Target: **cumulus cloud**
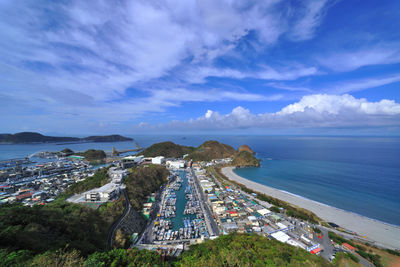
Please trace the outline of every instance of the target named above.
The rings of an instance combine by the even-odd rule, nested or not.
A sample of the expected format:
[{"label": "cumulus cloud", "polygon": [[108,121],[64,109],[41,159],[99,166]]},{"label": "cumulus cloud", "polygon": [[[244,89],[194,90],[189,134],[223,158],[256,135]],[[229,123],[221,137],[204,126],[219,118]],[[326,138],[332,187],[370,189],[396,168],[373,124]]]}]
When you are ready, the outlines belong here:
[{"label": "cumulus cloud", "polygon": [[240,106],[233,109],[231,113],[225,114],[220,114],[219,112],[208,110],[205,115],[198,118],[187,121],[174,121],[170,123],[156,126],[167,129],[206,130],[239,129],[255,128],[264,129],[284,128],[353,127],[370,127],[393,126],[400,126],[400,104],[392,100],[384,99],[378,102],[371,102],[363,98],[358,99],[348,94],[339,95],[315,94],[305,96],[299,101],[284,107],[280,111],[273,113],[253,114],[250,110]]}]

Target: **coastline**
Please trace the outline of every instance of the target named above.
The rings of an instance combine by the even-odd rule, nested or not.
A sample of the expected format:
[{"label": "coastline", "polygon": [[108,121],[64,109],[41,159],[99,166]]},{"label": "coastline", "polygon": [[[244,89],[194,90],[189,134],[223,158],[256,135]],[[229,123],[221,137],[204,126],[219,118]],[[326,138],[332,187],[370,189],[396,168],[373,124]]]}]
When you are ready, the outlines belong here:
[{"label": "coastline", "polygon": [[222,173],[231,180],[242,184],[251,189],[300,207],[308,210],[314,213],[321,218],[329,222],[333,222],[347,229],[356,232],[360,237],[365,236],[369,239],[374,241],[384,246],[397,249],[400,249],[400,227],[375,220],[358,214],[343,210],[318,202],[290,193],[257,183],[246,179],[233,172],[234,167],[225,167],[221,169]]}]

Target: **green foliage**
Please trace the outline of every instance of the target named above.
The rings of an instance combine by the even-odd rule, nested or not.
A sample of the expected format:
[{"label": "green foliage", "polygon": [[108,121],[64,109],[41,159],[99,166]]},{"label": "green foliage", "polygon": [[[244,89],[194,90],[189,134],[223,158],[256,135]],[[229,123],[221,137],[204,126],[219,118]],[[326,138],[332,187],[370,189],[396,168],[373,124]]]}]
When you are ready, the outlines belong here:
[{"label": "green foliage", "polygon": [[214,240],[208,240],[201,244],[191,246],[189,250],[183,253],[174,264],[177,266],[332,266],[322,258],[311,254],[306,251],[275,240],[268,240],[267,238],[253,234],[229,234],[231,235],[221,236]]},{"label": "green foliage", "polygon": [[0,142],[22,143],[34,143],[55,142],[62,142],[79,141],[80,139],[81,138],[67,137],[59,137],[45,136],[39,133],[33,132],[19,132],[21,133],[11,134],[1,134],[0,137]]},{"label": "green foliage", "polygon": [[278,207],[274,206],[273,205],[270,209],[271,211],[276,213],[280,213],[280,209]]},{"label": "green foliage", "polygon": [[152,145],[141,152],[140,155],[144,155],[146,157],[151,157],[162,156],[166,157],[179,158],[186,154],[192,153],[191,152],[195,149],[192,147],[182,146],[174,143],[172,142],[160,142],[162,143],[157,143]]},{"label": "green foliage", "polygon": [[100,168],[94,175],[90,177],[88,177],[83,181],[73,184],[69,187],[67,189],[60,197],[63,198],[70,196],[74,194],[81,193],[91,189],[100,187],[104,185],[108,182],[109,178],[108,173],[107,175],[108,168]]},{"label": "green foliage", "polygon": [[61,152],[63,153],[67,156],[75,154],[74,153],[74,151],[70,150],[72,149],[66,148],[60,151]]},{"label": "green foliage", "polygon": [[166,168],[160,165],[150,165],[146,166],[142,166],[135,168],[129,176],[125,179],[126,189],[129,199],[132,205],[137,211],[141,210],[146,197],[152,193],[158,190],[162,184],[166,183],[169,172]]},{"label": "green foliage", "polygon": [[161,266],[162,264],[161,257],[157,253],[144,250],[139,250],[136,248],[127,250],[121,249],[114,249],[110,251],[106,252],[97,252],[89,256],[87,260],[85,261],[84,266],[87,267],[113,266]]},{"label": "green foliage", "polygon": [[34,253],[40,253],[50,249],[54,250],[60,248],[64,248],[68,243],[71,249],[78,249],[84,254],[88,254],[105,248],[105,239],[109,225],[104,219],[98,211],[75,204],[55,202],[44,206],[38,206],[28,207],[16,204],[10,205],[3,205],[0,210],[0,239],[1,241],[0,248],[6,248],[12,250],[30,250]]},{"label": "green foliage", "polygon": [[27,250],[21,250],[13,251],[11,252],[6,249],[0,249],[0,266],[24,266],[26,261],[30,260],[32,256],[31,252]]},{"label": "green foliage", "polygon": [[55,266],[70,267],[74,267],[83,266],[84,262],[84,258],[80,255],[79,251],[75,250],[69,251],[65,249],[60,249],[56,251],[46,251],[45,253],[35,256],[28,266],[40,267],[45,266]]},{"label": "green foliage", "polygon": [[235,154],[235,155],[233,158],[232,163],[234,166],[247,167],[252,166],[256,167],[260,166],[260,162],[259,160],[255,158],[254,154],[244,150],[243,150],[239,152]]},{"label": "green foliage", "polygon": [[360,261],[358,257],[351,253],[346,253],[346,256],[352,260],[357,263],[361,262]]},{"label": "green foliage", "polygon": [[127,137],[126,137],[119,135],[109,135],[105,136],[90,136],[82,139],[85,141],[92,142],[112,142],[127,141],[131,141],[134,139]]},{"label": "green foliage", "polygon": [[359,247],[356,245],[351,241],[346,239],[339,235],[338,235],[335,233],[331,231],[329,231],[328,234],[329,237],[332,241],[341,245],[342,243],[346,243],[354,247]]},{"label": "green foliage", "polygon": [[103,161],[106,157],[106,153],[102,150],[98,150],[90,149],[84,152],[76,153],[76,155],[77,155],[85,157],[86,160],[91,161]]},{"label": "green foliage", "polygon": [[236,152],[234,148],[228,145],[220,143],[216,141],[206,141],[201,145],[194,150],[193,152],[188,155],[188,158],[193,160],[196,161],[211,161],[212,159],[216,159],[225,158],[233,156]]},{"label": "green foliage", "polygon": [[400,251],[398,250],[396,250],[386,249],[387,252],[393,255],[399,256],[400,258]]},{"label": "green foliage", "polygon": [[365,250],[356,250],[357,253],[364,258],[370,261],[377,267],[381,267],[383,266],[380,259],[381,258],[380,255],[366,252]]},{"label": "green foliage", "polygon": [[315,227],[312,228],[314,232],[320,234],[321,232],[321,230],[319,228]]}]

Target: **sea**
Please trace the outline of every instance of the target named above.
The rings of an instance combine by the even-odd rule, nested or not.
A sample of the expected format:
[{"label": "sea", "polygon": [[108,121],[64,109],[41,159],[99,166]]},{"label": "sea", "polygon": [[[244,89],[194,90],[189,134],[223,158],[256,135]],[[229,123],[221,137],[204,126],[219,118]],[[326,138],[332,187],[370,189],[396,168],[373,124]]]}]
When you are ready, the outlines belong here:
[{"label": "sea", "polygon": [[[247,179],[318,202],[390,224],[400,226],[400,137],[303,136],[215,135],[172,135],[138,135],[132,136],[143,148],[157,142],[170,141],[183,145],[197,146],[207,140],[216,140],[230,145],[236,148],[243,144],[247,144],[256,152],[256,156],[262,160],[260,168],[245,168],[234,170],[237,174]],[[46,144],[0,144],[0,160],[25,157],[41,151],[59,151],[67,147],[76,152],[91,149],[101,149],[110,152],[114,146],[118,150],[135,148],[135,143],[129,142],[105,143]]]}]

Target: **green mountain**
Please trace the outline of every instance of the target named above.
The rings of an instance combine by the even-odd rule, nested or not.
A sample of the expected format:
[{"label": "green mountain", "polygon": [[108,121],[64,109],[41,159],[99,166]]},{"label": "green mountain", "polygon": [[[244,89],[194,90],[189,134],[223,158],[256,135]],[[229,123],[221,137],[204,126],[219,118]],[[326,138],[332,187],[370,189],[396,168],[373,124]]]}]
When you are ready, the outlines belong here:
[{"label": "green mountain", "polygon": [[168,158],[170,157],[175,158],[179,158],[186,154],[187,154],[193,151],[195,149],[192,147],[190,147],[179,145],[169,141],[165,142],[163,142],[154,144],[144,150],[140,153],[140,155],[144,155],[146,157],[150,157],[163,156]]},{"label": "green mountain", "polygon": [[237,167],[259,167],[260,165],[260,161],[251,153],[247,151],[241,151],[237,153],[236,153],[234,157],[233,156],[232,164]]},{"label": "green mountain", "polygon": [[234,148],[228,145],[220,143],[217,141],[206,141],[198,147],[191,153],[189,154],[187,158],[196,161],[210,161],[213,159],[218,159],[225,158],[233,156],[236,152]]},{"label": "green mountain", "polygon": [[243,145],[239,147],[238,151],[234,156],[232,162],[233,165],[237,167],[259,167],[260,165],[260,160],[258,159],[254,156],[255,152],[248,146],[247,145]]},{"label": "green mountain", "polygon": [[83,138],[71,137],[62,137],[46,136],[39,133],[33,132],[21,132],[14,134],[0,134],[0,143],[43,143],[66,142],[109,142],[128,141],[132,141],[132,138],[124,137],[119,135],[97,136],[91,136]]}]

